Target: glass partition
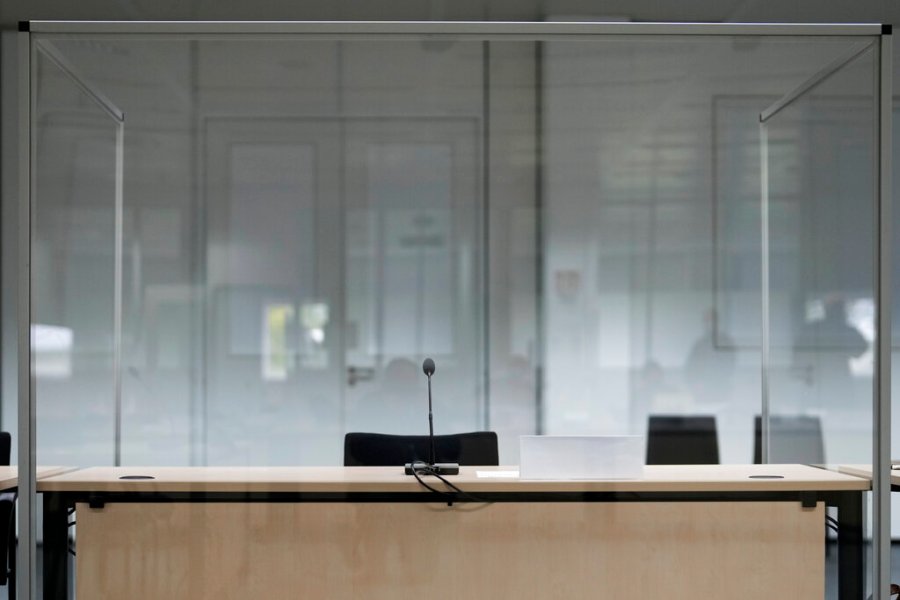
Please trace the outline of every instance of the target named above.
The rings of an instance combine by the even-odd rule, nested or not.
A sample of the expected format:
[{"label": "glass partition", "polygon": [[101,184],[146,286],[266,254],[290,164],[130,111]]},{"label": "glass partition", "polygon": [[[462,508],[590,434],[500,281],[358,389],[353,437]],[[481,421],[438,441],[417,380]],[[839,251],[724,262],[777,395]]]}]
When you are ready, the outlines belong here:
[{"label": "glass partition", "polygon": [[[335,467],[345,464],[345,433],[427,434],[428,392],[433,389],[435,434],[496,430],[500,465],[519,464],[519,435],[643,435],[649,446],[656,437],[702,426],[708,448],[699,460],[680,441],[665,458],[670,463],[841,465],[872,462],[876,292],[875,228],[878,193],[880,39],[873,29],[636,27],[435,24],[436,30],[299,27],[266,31],[262,24],[198,30],[54,24],[31,33],[33,224],[31,272],[36,459],[41,465],[148,467]],[[825,591],[838,598],[838,564],[829,558]],[[420,366],[427,356],[437,364],[430,388]],[[60,564],[50,562],[41,581],[53,581]]]},{"label": "glass partition", "polygon": [[32,247],[33,338],[35,394],[39,401],[39,461],[44,464],[70,464],[75,456],[86,464],[107,464],[119,460],[120,446],[119,334],[120,254],[121,171],[122,115],[48,42],[36,45],[34,74],[38,91],[34,119],[35,158],[33,167],[38,174],[34,186],[36,227]]},{"label": "glass partition", "polygon": [[760,130],[766,164],[763,195],[764,233],[767,246],[767,330],[769,346],[767,390],[769,416],[769,462],[795,462],[848,464],[868,462],[873,448],[872,412],[875,328],[875,261],[874,242],[877,178],[873,170],[878,106],[876,81],[877,47],[862,42],[802,85],[800,91],[786,96],[762,112]]},{"label": "glass partition", "polygon": [[[791,446],[781,435],[809,439],[809,452],[776,452],[773,462],[831,463],[868,461],[872,437],[873,242],[875,101],[874,52],[869,42],[805,41],[797,46],[773,38],[755,40],[751,49],[736,39],[652,39],[627,47],[627,59],[607,51],[616,44],[547,43],[544,55],[545,140],[543,215],[545,380],[546,432],[645,433],[650,415],[704,416],[715,419],[722,463],[761,462],[762,293],[771,302],[771,410],[778,445]],[[821,382],[821,394],[832,399],[832,416],[825,424],[824,439],[812,419],[825,405],[810,402],[801,357],[819,342],[801,342],[799,318],[837,295],[847,296],[852,320],[865,332],[854,336],[843,371],[856,399],[852,401],[830,381]],[[764,251],[760,217],[760,112],[824,67],[850,53],[856,59],[781,113],[769,125],[769,250]],[[771,264],[770,291],[761,290],[763,260]],[[833,367],[822,364],[818,373],[834,377]],[[813,111],[802,113],[804,102],[817,102]],[[743,65],[740,78],[732,77],[737,65]],[[614,79],[626,67],[629,77]],[[853,416],[834,413],[840,406]],[[831,452],[818,450],[826,440]]]}]

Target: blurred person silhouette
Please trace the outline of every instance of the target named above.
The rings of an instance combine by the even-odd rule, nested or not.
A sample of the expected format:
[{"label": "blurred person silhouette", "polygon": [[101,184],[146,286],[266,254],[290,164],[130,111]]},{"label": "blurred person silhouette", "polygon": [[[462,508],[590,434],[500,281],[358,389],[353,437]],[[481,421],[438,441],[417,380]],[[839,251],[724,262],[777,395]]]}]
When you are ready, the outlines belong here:
[{"label": "blurred person silhouette", "polygon": [[647,416],[652,413],[660,411],[671,412],[671,407],[660,408],[667,398],[671,398],[678,388],[668,383],[664,368],[657,359],[650,357],[640,368],[636,368],[632,374],[632,395],[629,410],[629,421],[632,432],[644,432],[647,424]]},{"label": "blurred person silhouette", "polygon": [[733,341],[730,336],[719,328],[717,311],[709,308],[703,315],[703,331],[692,345],[685,362],[684,369],[685,384],[697,404],[708,404],[728,402],[731,397],[736,360]]},{"label": "blurred person silhouette", "polygon": [[850,360],[860,357],[868,351],[869,343],[859,330],[849,323],[845,300],[840,294],[830,294],[823,300],[823,317],[805,323],[798,334],[794,352],[795,368],[799,369],[802,378],[806,384],[811,386],[817,382],[823,385],[822,390],[827,390],[832,397],[845,397],[841,395],[852,393],[852,375],[850,367]]},{"label": "blurred person silhouette", "polygon": [[421,433],[422,415],[426,412],[427,387],[419,366],[409,358],[400,357],[390,360],[386,366],[375,390],[367,394],[360,392],[356,403],[348,407],[347,420],[347,431],[401,434],[410,434]]}]

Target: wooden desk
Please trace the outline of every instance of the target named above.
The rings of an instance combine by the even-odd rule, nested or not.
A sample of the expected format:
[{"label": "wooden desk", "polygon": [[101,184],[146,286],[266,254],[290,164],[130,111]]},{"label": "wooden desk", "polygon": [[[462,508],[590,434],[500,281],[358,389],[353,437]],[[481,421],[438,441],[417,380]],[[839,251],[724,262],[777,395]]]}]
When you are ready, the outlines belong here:
[{"label": "wooden desk", "polygon": [[[841,590],[858,585],[854,598],[861,597],[861,494],[870,488],[865,479],[798,465],[746,465],[738,466],[647,466],[644,479],[629,481],[531,481],[477,476],[510,467],[464,468],[452,482],[479,499],[435,496],[396,468],[91,468],[42,479],[37,487],[45,496],[45,598],[65,598],[67,510],[77,508],[76,589],[79,598],[415,598],[618,598],[663,597],[669,599],[718,597],[738,589],[741,598],[822,598],[824,594],[824,505],[838,505],[843,537]],[[132,475],[153,476],[151,480],[121,480]],[[848,558],[854,550],[860,555],[859,564]]]},{"label": "wooden desk", "polygon": [[11,489],[16,488],[18,484],[17,475],[17,467],[11,466],[0,466],[0,491],[5,491]]},{"label": "wooden desk", "polygon": [[[6,491],[18,487],[18,471],[17,466],[0,466],[0,491]],[[67,467],[51,466],[45,467],[39,466],[36,470],[36,478],[39,480],[43,478],[61,474],[69,471],[76,470],[72,467]]]},{"label": "wooden desk", "polygon": [[[868,464],[857,464],[853,465],[842,465],[838,466],[838,471],[847,474],[866,479],[871,481],[872,477],[872,466]],[[900,491],[900,469],[896,468],[892,468],[890,478],[892,491]],[[898,466],[895,461],[894,466]]]}]

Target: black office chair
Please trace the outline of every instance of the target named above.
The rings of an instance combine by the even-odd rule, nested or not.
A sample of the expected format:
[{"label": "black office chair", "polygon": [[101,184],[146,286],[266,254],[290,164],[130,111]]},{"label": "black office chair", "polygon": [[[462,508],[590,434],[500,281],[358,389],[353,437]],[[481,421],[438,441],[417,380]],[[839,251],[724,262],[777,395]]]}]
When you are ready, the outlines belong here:
[{"label": "black office chair", "polygon": [[[824,443],[820,419],[815,416],[796,415],[792,416],[774,415],[769,418],[770,430],[768,463],[773,464],[795,463],[815,465],[825,463]],[[761,464],[761,418],[758,414],[754,420],[754,464]]]},{"label": "black office chair", "polygon": [[[344,452],[344,466],[400,466],[413,461],[428,461],[430,456],[429,435],[396,435],[352,432],[345,435]],[[436,462],[453,462],[466,466],[499,465],[498,440],[496,432],[476,432],[434,436]]]},{"label": "black office chair", "polygon": [[719,464],[719,454],[715,416],[686,416],[654,415],[649,417],[647,443],[646,464],[651,465],[680,464]]},{"label": "black office chair", "polygon": [[[16,598],[15,574],[16,556],[15,513],[16,493],[2,493],[0,497],[0,585],[8,585],[8,598]],[[0,465],[9,466],[11,455],[11,435],[7,432],[0,432]]]}]

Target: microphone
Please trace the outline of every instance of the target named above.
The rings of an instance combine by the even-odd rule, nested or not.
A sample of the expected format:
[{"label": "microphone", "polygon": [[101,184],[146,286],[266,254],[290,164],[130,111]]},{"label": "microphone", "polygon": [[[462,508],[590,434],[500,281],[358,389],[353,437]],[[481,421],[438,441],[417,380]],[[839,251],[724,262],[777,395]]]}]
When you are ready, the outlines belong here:
[{"label": "microphone", "polygon": [[456,463],[436,463],[436,457],[434,437],[431,383],[431,379],[436,369],[434,361],[430,358],[426,358],[423,362],[422,369],[427,378],[428,386],[428,408],[429,430],[429,438],[430,454],[428,464],[420,461],[405,464],[405,473],[412,476],[418,470],[423,470],[425,474],[446,475],[455,475],[459,473],[459,465]]}]

